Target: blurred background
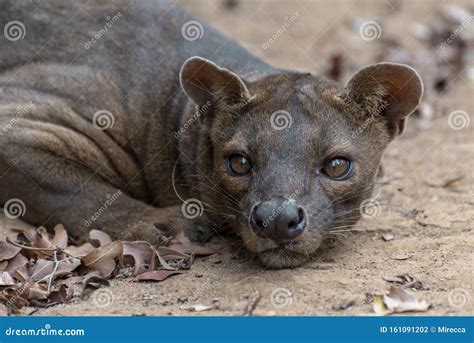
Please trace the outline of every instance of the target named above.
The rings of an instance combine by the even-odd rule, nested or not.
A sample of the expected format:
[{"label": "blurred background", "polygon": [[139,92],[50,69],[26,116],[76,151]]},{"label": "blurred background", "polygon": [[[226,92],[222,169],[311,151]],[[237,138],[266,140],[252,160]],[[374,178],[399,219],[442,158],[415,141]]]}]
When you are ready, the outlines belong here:
[{"label": "blurred background", "polygon": [[[358,69],[366,64],[382,61],[389,61],[409,64],[419,71],[425,83],[425,102],[418,113],[421,124],[428,127],[430,118],[448,112],[437,103],[438,94],[448,95],[457,87],[461,88],[459,94],[470,96],[474,74],[473,54],[474,30],[473,3],[469,1],[418,0],[414,1],[394,0],[371,1],[329,0],[300,0],[292,1],[274,0],[199,0],[195,1],[179,0],[179,4],[239,42],[260,58],[282,68],[311,71],[344,82]],[[461,90],[467,87],[471,88],[467,94]]]}]

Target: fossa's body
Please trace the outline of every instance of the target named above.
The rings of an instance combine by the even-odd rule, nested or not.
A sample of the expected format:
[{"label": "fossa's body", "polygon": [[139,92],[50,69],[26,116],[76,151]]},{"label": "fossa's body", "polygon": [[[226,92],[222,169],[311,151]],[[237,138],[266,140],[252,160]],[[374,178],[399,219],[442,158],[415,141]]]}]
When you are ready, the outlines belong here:
[{"label": "fossa's body", "polygon": [[[422,93],[421,80],[413,69],[403,65],[381,64],[370,66],[358,72],[344,88],[332,82],[310,74],[279,70],[262,61],[202,22],[202,37],[198,40],[185,30],[196,19],[178,7],[162,1],[102,2],[98,1],[46,2],[37,5],[32,2],[7,0],[0,3],[0,25],[17,20],[27,29],[24,38],[17,40],[0,39],[0,204],[20,198],[26,208],[23,219],[35,225],[53,226],[62,222],[75,237],[85,237],[91,228],[103,229],[118,239],[140,239],[159,244],[163,236],[184,229],[194,239],[204,239],[214,230],[233,230],[266,266],[289,267],[300,265],[314,253],[330,228],[356,223],[359,217],[358,205],[370,195],[383,151],[389,142],[403,130],[404,118],[417,109]],[[198,215],[187,213],[186,205],[194,202],[198,207]],[[291,123],[282,129],[277,120],[282,113]],[[360,131],[361,125],[368,122],[371,127]]]}]

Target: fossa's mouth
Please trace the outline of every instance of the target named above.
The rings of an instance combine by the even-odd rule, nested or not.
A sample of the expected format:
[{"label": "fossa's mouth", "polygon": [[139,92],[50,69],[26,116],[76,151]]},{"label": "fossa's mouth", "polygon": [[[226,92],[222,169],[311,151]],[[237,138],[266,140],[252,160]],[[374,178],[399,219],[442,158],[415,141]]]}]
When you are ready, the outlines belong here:
[{"label": "fossa's mouth", "polygon": [[262,265],[269,268],[292,268],[300,266],[304,264],[317,252],[322,240],[322,236],[317,232],[307,232],[297,239],[282,243],[275,242],[269,239],[259,237],[246,225],[240,226],[240,235],[248,249],[255,254]]},{"label": "fossa's mouth", "polygon": [[303,250],[298,248],[298,245],[292,244],[288,244],[286,245],[280,245],[274,248],[262,251],[263,252],[258,253],[258,258],[261,263],[265,266],[271,268],[292,268],[300,266],[304,264],[309,260],[310,256]]}]

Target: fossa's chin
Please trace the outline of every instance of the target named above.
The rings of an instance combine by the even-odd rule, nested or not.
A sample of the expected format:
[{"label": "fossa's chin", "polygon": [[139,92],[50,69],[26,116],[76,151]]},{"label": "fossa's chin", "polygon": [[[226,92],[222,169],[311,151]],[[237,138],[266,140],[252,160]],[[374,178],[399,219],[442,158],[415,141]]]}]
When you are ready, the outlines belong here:
[{"label": "fossa's chin", "polygon": [[259,260],[262,265],[269,268],[293,268],[301,266],[305,264],[310,259],[310,255],[300,252],[296,249],[283,247],[277,247],[277,248],[266,250],[257,254]]},{"label": "fossa's chin", "polygon": [[240,235],[248,249],[255,254],[262,265],[269,268],[293,268],[298,267],[304,264],[316,253],[322,242],[322,236],[316,232],[311,235],[307,233],[303,235],[300,239],[284,244],[278,244],[268,239],[259,238],[248,229],[241,230]]}]

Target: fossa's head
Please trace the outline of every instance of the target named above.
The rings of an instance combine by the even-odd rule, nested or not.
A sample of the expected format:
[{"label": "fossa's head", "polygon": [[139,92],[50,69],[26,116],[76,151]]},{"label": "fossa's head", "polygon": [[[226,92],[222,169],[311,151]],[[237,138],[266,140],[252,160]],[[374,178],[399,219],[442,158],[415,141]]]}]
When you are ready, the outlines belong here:
[{"label": "fossa's head", "polygon": [[423,91],[422,81],[416,71],[406,65],[383,63],[368,66],[357,72],[343,88],[328,80],[309,74],[290,72],[284,72],[251,82],[205,59],[194,57],[184,63],[180,76],[183,89],[202,111],[202,158],[207,159],[205,169],[207,186],[200,187],[203,199],[211,209],[211,217],[220,212],[234,230],[240,235],[248,249],[255,253],[263,264],[270,267],[293,267],[303,264],[319,247],[323,238],[333,230],[356,223],[360,216],[359,207],[364,200],[370,197],[383,152],[388,144],[403,131],[406,117],[418,107]]}]

